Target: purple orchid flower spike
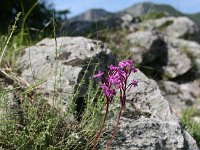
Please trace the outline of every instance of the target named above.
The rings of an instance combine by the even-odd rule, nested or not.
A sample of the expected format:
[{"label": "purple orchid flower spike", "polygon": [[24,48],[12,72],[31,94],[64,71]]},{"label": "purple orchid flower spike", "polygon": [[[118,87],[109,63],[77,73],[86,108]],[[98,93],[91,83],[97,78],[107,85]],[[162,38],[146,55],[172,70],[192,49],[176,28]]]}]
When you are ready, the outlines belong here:
[{"label": "purple orchid flower spike", "polygon": [[115,89],[113,89],[109,87],[104,83],[103,84],[102,83],[100,87],[103,89],[105,96],[110,98],[116,95],[116,93]]},{"label": "purple orchid flower spike", "polygon": [[112,143],[112,141],[115,135],[120,118],[122,114],[122,110],[125,108],[126,100],[126,95],[129,90],[133,87],[135,87],[138,85],[138,81],[134,79],[131,80],[133,81],[129,84],[127,83],[128,81],[128,79],[131,73],[135,73],[138,71],[137,70],[133,65],[133,61],[131,60],[124,60],[120,62],[119,62],[118,66],[114,66],[112,65],[108,66],[109,70],[108,72],[108,76],[106,78],[104,72],[100,71],[93,77],[95,78],[100,77],[101,79],[102,84],[100,86],[103,91],[106,98],[106,112],[104,116],[103,122],[97,134],[93,144],[93,150],[95,150],[95,148],[99,138],[101,135],[105,121],[107,117],[110,103],[114,96],[116,96],[117,90],[120,94],[120,101],[121,105],[120,109],[115,126],[114,125],[112,136],[109,142],[106,147],[107,150],[109,149],[109,147]]},{"label": "purple orchid flower spike", "polygon": [[131,71],[134,73],[138,72],[136,71],[138,70],[134,67],[131,67]]},{"label": "purple orchid flower spike", "polygon": [[133,79],[131,83],[134,87],[138,86],[138,81],[134,79]]}]

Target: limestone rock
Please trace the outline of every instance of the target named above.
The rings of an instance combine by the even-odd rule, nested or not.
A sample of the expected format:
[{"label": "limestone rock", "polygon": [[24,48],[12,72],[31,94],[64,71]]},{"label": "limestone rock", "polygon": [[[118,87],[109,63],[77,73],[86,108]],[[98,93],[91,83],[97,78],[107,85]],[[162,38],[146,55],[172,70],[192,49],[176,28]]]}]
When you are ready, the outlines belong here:
[{"label": "limestone rock", "polygon": [[175,17],[161,17],[163,18],[156,19],[152,19],[148,20],[144,23],[142,23],[138,24],[138,27],[146,30],[151,30],[156,29],[160,31],[165,31],[167,27],[171,25],[171,23],[172,25],[175,19]]},{"label": "limestone rock", "polygon": [[192,63],[192,67],[195,68],[195,72],[196,76],[199,76],[200,74],[200,46],[197,42],[185,40],[183,39],[166,38],[165,39],[165,40],[170,46],[180,50],[183,53],[187,54],[187,55],[190,59]]},{"label": "limestone rock", "polygon": [[165,78],[167,78],[169,79],[177,77],[184,74],[192,68],[192,63],[190,59],[186,54],[186,53],[183,52],[179,49],[178,48],[168,47],[167,56],[168,54],[167,59],[167,63],[164,67],[163,65],[163,75],[161,75]]},{"label": "limestone rock", "polygon": [[156,29],[160,31],[166,36],[172,37],[175,38],[186,38],[189,36],[195,36],[198,31],[199,33],[199,28],[197,24],[190,19],[186,17],[162,17],[164,18],[157,19],[153,19],[145,21],[145,23],[141,23],[136,26],[134,25],[131,27],[129,28],[133,31],[137,29],[141,29],[150,30]]},{"label": "limestone rock", "polygon": [[174,19],[173,23],[166,28],[165,32],[168,36],[176,38],[181,38],[185,36],[191,35],[199,31],[197,24],[196,25],[193,21],[186,17],[179,17]]},{"label": "limestone rock", "polygon": [[[39,84],[38,87],[42,92],[49,96],[54,95],[53,100],[55,99],[59,101],[61,100],[66,102],[68,97],[66,96],[69,95],[74,94],[75,87],[81,80],[84,75],[84,72],[87,67],[87,72],[85,82],[80,86],[84,86],[80,90],[80,95],[84,93],[87,89],[87,84],[92,77],[94,72],[94,68],[97,63],[101,64],[100,66],[102,69],[109,64],[114,63],[115,57],[111,53],[109,49],[106,49],[105,45],[99,41],[92,40],[81,37],[61,37],[56,39],[55,43],[55,39],[45,39],[41,41],[34,46],[29,47],[24,50],[23,56],[19,59],[19,63],[21,72],[21,77],[26,80],[31,84],[35,83]],[[51,100],[49,103],[52,104]],[[55,98],[55,93],[57,95]]]},{"label": "limestone rock", "polygon": [[[156,61],[160,61],[160,57],[164,57],[166,55],[166,51],[165,44],[162,37],[159,32],[155,31],[157,30],[153,30],[151,31],[142,31],[134,32],[130,34],[126,37],[132,46],[133,47],[129,50],[133,52],[133,59],[135,59],[134,56],[135,56],[135,52],[137,53],[136,56],[136,61],[138,58],[140,63],[141,59],[142,58],[143,65],[144,64],[151,63]],[[165,62],[164,58],[160,63]]]},{"label": "limestone rock", "polygon": [[[137,88],[132,88],[127,95],[127,99],[126,108],[121,118],[118,130],[118,134],[116,135],[114,140],[111,146],[113,149],[120,150],[125,150],[144,149],[153,150],[170,149],[174,150],[177,149],[181,149],[198,150],[196,143],[190,135],[185,131],[182,128],[178,122],[178,120],[174,114],[171,110],[167,100],[163,97],[159,88],[155,81],[149,79],[142,73],[140,71],[130,77],[130,79],[133,77],[139,80],[139,84]],[[102,150],[106,142],[106,140],[102,142]],[[113,119],[108,125],[114,124]],[[112,129],[111,127],[108,128]]]},{"label": "limestone rock", "polygon": [[[158,71],[163,78],[170,79],[178,77],[185,74],[186,73],[192,68],[193,63],[187,52],[183,51],[181,45],[175,46],[176,40],[174,41],[167,37],[162,37],[162,36],[159,31],[152,30],[148,30],[146,31],[142,31],[134,32],[128,35],[127,39],[131,44],[132,45],[129,51],[133,52],[132,53],[132,58],[137,62],[146,66],[148,66],[152,67]],[[199,56],[197,55],[198,56],[193,56],[195,57]],[[198,53],[197,51],[196,54]]]},{"label": "limestone rock", "polygon": [[179,84],[175,82],[171,81],[163,81],[159,82],[160,88],[162,89],[164,97],[167,99],[171,107],[175,110],[178,115],[180,115],[180,114],[183,110],[189,106],[193,105],[195,103],[196,99],[200,97],[200,82],[199,80],[195,80],[195,81],[184,83]]},{"label": "limestone rock", "polygon": [[122,27],[120,28],[125,29],[131,30],[131,28],[134,24],[135,25],[140,22],[140,19],[137,17],[133,17],[133,16],[129,14],[126,14],[122,15],[120,18],[119,16],[119,20],[121,20],[121,24],[120,22],[121,26]]}]

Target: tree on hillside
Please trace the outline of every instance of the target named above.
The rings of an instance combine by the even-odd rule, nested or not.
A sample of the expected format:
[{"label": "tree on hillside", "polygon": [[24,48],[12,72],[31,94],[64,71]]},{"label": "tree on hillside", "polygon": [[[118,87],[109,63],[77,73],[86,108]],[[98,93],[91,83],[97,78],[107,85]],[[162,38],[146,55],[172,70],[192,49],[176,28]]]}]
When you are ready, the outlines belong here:
[{"label": "tree on hillside", "polygon": [[67,20],[67,15],[71,12],[67,9],[63,9],[65,10],[60,10],[56,12],[57,16],[58,19],[61,20]]}]

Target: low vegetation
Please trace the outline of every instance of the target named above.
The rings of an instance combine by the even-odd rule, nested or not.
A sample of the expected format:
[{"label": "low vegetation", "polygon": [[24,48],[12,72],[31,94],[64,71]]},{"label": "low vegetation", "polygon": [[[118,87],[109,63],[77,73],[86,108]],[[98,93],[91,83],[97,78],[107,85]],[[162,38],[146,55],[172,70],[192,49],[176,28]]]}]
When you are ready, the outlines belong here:
[{"label": "low vegetation", "polygon": [[[38,92],[35,88],[24,88],[15,83],[10,87],[0,86],[0,148],[12,150],[19,149],[55,150],[60,150],[64,149],[68,150],[79,149],[81,150],[86,149],[91,149],[93,145],[99,126],[104,118],[102,117],[107,113],[103,111],[106,105],[106,99],[103,93],[97,85],[95,88],[93,78],[89,82],[89,87],[83,98],[85,103],[81,111],[77,111],[77,105],[76,100],[78,97],[78,92],[69,99],[69,105],[65,112],[63,111],[62,106],[60,107],[51,106],[48,102],[43,93]],[[0,60],[1,70],[5,70],[11,74],[17,75],[18,72],[16,62],[16,57],[20,55],[23,48],[34,43],[47,36],[45,33],[46,28],[44,29],[35,30],[37,28],[30,28],[26,23],[21,29],[17,28],[17,22],[21,15],[16,15],[15,22],[12,27],[8,28],[9,32],[0,36],[0,53],[1,55]],[[130,52],[124,50],[129,49],[129,43],[123,39],[128,31],[110,31],[102,29],[94,34],[87,35],[88,37],[104,41],[108,43],[108,47],[116,54],[120,57],[120,60],[129,58]],[[184,128],[187,129],[196,140],[200,146],[200,122],[195,121],[194,117],[199,115],[199,114],[196,108],[188,108],[183,114],[181,121]],[[155,19],[165,16],[161,13],[151,13],[147,19]],[[51,29],[54,30],[54,35],[48,34],[49,37],[55,37],[55,32],[56,23],[52,20],[48,26],[48,28],[51,24]],[[34,29],[37,33],[30,37],[30,29]],[[160,28],[164,28],[172,22],[169,22]],[[106,135],[108,140],[110,135],[102,134],[105,138]],[[101,132],[106,132],[102,127]],[[112,115],[117,112],[111,112]],[[111,102],[116,104],[116,101]],[[96,69],[94,71],[95,74]]]},{"label": "low vegetation", "polygon": [[[187,108],[182,114],[181,123],[184,128],[192,135],[197,142],[197,143],[200,147],[200,121],[199,119],[200,115],[199,111],[197,107],[193,106],[194,107]],[[199,103],[199,100],[198,101]]]},{"label": "low vegetation", "polygon": [[91,79],[90,85],[88,91],[85,95],[85,104],[83,113],[80,115],[76,110],[76,106],[75,99],[78,97],[74,96],[69,101],[69,106],[64,113],[60,107],[55,107],[50,106],[42,93],[36,93],[30,90],[21,90],[17,87],[12,89],[1,89],[0,94],[1,99],[0,104],[0,148],[13,150],[16,149],[42,149],[40,150],[49,149],[83,149],[88,148],[92,146],[92,142],[96,132],[102,119],[102,111],[101,111],[105,104],[105,100],[101,92],[98,87],[94,89]]},{"label": "low vegetation", "polygon": [[[50,106],[43,93],[38,92],[34,87],[22,87],[17,83],[14,82],[12,86],[0,86],[1,90],[0,91],[0,148],[12,150],[19,149],[42,149],[40,150],[49,149],[86,149],[91,147],[95,135],[100,124],[103,112],[101,111],[105,104],[105,99],[98,87],[94,87],[93,80],[90,80],[88,90],[84,97],[84,111],[80,114],[75,107],[77,107],[76,100],[78,97],[78,92],[69,99],[69,106],[64,113],[62,107]],[[6,72],[12,76],[17,76],[16,57],[22,53],[20,50],[28,45],[26,42],[20,43],[21,32],[16,32],[17,26],[16,27],[17,21],[21,18],[19,13],[15,18],[15,22],[7,35],[1,35],[1,72]],[[26,33],[22,38],[26,39]],[[54,29],[56,25],[52,22]],[[38,37],[35,41],[40,41]],[[31,41],[32,45],[34,41]]]}]

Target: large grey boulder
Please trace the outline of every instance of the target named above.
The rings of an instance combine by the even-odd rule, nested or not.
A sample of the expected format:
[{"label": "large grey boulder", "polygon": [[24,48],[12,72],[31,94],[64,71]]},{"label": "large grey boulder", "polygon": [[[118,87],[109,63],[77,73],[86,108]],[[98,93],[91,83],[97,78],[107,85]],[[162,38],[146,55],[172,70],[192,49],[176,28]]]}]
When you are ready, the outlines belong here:
[{"label": "large grey boulder", "polygon": [[175,17],[161,17],[163,18],[155,19],[151,19],[147,20],[144,22],[139,23],[136,27],[136,25],[132,25],[130,28],[131,31],[139,30],[143,29],[144,30],[152,30],[156,29],[162,32],[166,30],[166,28],[172,24],[173,24]]},{"label": "large grey boulder", "polygon": [[168,26],[167,27],[165,31],[166,34],[171,37],[178,38],[184,38],[186,36],[192,35],[198,32],[199,32],[199,30],[198,25],[188,18],[186,17],[177,17],[179,18],[174,18],[174,20],[172,24]]},{"label": "large grey boulder", "polygon": [[24,51],[24,53],[18,62],[20,67],[21,77],[31,84],[38,84],[38,89],[42,92],[49,96],[48,100],[50,104],[60,102],[62,105],[63,101],[67,102],[68,96],[74,94],[76,87],[82,79],[87,67],[87,73],[86,73],[84,81],[81,86],[79,92],[80,96],[87,91],[87,85],[94,72],[95,65],[99,64],[102,69],[109,64],[114,63],[115,59],[110,50],[106,48],[102,42],[88,39],[81,37],[61,37],[56,39],[45,39],[41,41],[34,46],[27,47]]},{"label": "large grey boulder", "polygon": [[[193,150],[198,150],[198,148],[195,141],[187,132],[183,130],[178,121],[178,120],[172,111],[167,101],[163,96],[155,81],[149,79],[142,73],[139,71],[130,77],[139,80],[139,84],[137,88],[132,88],[128,93],[126,107],[121,118],[118,130],[118,134],[116,135],[112,145],[112,149],[121,150],[135,150],[139,149],[156,150],[167,149],[174,150],[178,149]],[[112,126],[114,124],[115,120],[111,119],[109,123],[109,130]],[[105,146],[106,140],[101,143]]]},{"label": "large grey boulder", "polygon": [[[131,45],[130,51],[134,54],[132,56],[134,60],[135,60],[139,63],[149,64],[155,61],[159,61],[161,57],[165,57],[167,53],[166,52],[165,44],[162,36],[158,31],[154,30],[148,30],[146,31],[139,31],[131,33],[130,34],[126,36],[126,38]],[[164,58],[160,63],[165,62]]]},{"label": "large grey boulder", "polygon": [[140,21],[139,17],[133,17],[132,15],[128,14],[124,14],[120,16],[119,17],[120,22],[121,21],[120,25],[121,23],[121,28],[124,29],[132,30],[133,27],[132,26],[136,25],[137,27],[137,23],[141,22]]},{"label": "large grey boulder", "polygon": [[[137,46],[144,47],[145,49],[156,48],[157,48],[157,47],[159,43],[159,41],[160,43],[162,39],[162,35],[158,32],[155,30],[148,31],[150,30],[146,31],[141,31],[135,32],[128,34],[126,38],[133,46]],[[157,41],[158,43],[156,43]],[[156,46],[154,47],[152,46]]]},{"label": "large grey boulder", "polygon": [[[190,59],[192,63],[192,67],[195,68],[195,75],[196,73],[198,77],[200,74],[200,46],[197,42],[185,40],[183,39],[168,38],[170,37],[166,38],[165,39],[165,40],[168,44],[169,45],[172,47],[176,48],[177,49],[183,53],[187,54],[187,55]],[[182,61],[184,63],[185,61],[186,60]]]},{"label": "large grey boulder", "polygon": [[132,45],[130,49],[131,50],[133,59],[137,61],[135,62],[141,63],[145,65],[153,67],[155,69],[157,69],[164,78],[169,78],[169,79],[177,77],[184,74],[191,69],[192,65],[191,61],[188,57],[184,52],[177,48],[175,48],[169,44],[167,45],[164,38],[160,33],[154,30],[148,30],[146,31],[142,31],[134,32],[128,35],[127,34],[127,39],[131,44]]},{"label": "large grey boulder", "polygon": [[193,105],[200,96],[200,80],[196,80],[190,82],[178,84],[178,83],[171,81],[161,81],[160,80],[159,85],[163,92],[164,97],[167,99],[170,105],[176,113],[177,114],[180,116],[182,111],[188,107]]},{"label": "large grey boulder", "polygon": [[[183,75],[189,71],[192,68],[193,62],[186,51],[182,50],[182,47],[177,44],[176,39],[175,41],[171,40],[173,38],[162,36],[162,34],[161,33],[155,30],[147,30],[145,31],[140,31],[134,32],[130,34],[126,37],[129,42],[130,42],[131,46],[132,47],[128,50],[132,53],[132,58],[137,62],[144,65],[152,67],[158,71],[163,78],[170,79],[178,77]],[[198,62],[197,63],[197,67],[199,67]],[[199,55],[195,56],[196,57]]]},{"label": "large grey boulder", "polygon": [[196,32],[197,34],[199,32],[199,28],[197,24],[190,19],[186,17],[162,17],[164,18],[156,19],[151,19],[141,23],[136,26],[137,25],[132,25],[130,28],[130,30],[134,31],[140,29],[151,30],[156,29],[160,31],[166,36],[168,36],[174,38],[187,38],[190,36],[196,36]]},{"label": "large grey boulder", "polygon": [[163,71],[163,78],[165,78],[169,79],[177,77],[184,74],[189,71],[192,67],[192,63],[190,59],[191,58],[188,58],[187,54],[182,51],[178,48],[175,48],[168,45],[167,56],[167,64],[162,67]]}]

